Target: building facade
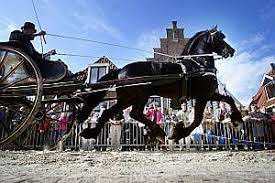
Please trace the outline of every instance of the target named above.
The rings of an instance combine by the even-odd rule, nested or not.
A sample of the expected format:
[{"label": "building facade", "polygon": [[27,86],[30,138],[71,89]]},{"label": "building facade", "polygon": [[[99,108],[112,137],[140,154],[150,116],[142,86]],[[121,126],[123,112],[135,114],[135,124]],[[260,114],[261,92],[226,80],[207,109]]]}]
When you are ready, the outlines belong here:
[{"label": "building facade", "polygon": [[250,105],[255,105],[264,112],[264,111],[272,115],[274,115],[275,113],[275,63],[271,63],[271,69],[268,73],[264,74],[261,82],[260,87],[258,91],[254,97],[252,97],[252,101],[251,101]]},{"label": "building facade", "polygon": [[188,42],[189,38],[185,38],[184,35],[184,28],[178,28],[177,25],[177,21],[172,21],[172,28],[168,28],[166,29],[166,33],[167,37],[165,38],[160,38],[160,47],[158,48],[153,48],[154,52],[155,52],[153,58],[148,58],[145,60],[150,61],[171,61],[172,58],[169,58],[165,56],[156,53],[158,52],[159,53],[171,55],[175,55],[177,56],[181,55],[187,42]]}]

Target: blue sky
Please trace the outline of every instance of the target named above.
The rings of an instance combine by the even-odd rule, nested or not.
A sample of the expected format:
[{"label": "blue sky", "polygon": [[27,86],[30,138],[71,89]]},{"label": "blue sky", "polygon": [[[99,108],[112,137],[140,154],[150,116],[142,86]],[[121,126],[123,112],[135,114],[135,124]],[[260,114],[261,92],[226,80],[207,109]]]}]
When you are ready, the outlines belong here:
[{"label": "blue sky", "polygon": [[[218,76],[231,92],[245,104],[247,104],[258,89],[262,75],[270,69],[269,63],[274,62],[275,58],[275,24],[273,23],[275,18],[275,2],[271,1],[253,0],[240,1],[234,0],[230,1],[222,0],[203,1],[195,0],[178,0],[174,1],[146,0],[102,0],[98,1],[90,0],[34,0],[38,11],[38,15],[43,29],[49,33],[72,36],[97,40],[102,41],[149,50],[159,45],[159,38],[166,36],[165,29],[171,26],[171,20],[178,20],[178,27],[185,27],[185,37],[192,37],[196,32],[210,28],[217,24],[219,28],[227,35],[227,40],[237,51],[235,56],[231,59],[216,62],[219,70]],[[45,50],[55,49],[60,53],[68,53],[84,55],[90,55],[99,57],[104,55],[113,58],[123,58],[137,60],[144,60],[144,58],[152,56],[152,54],[81,41],[69,40],[46,36],[47,41],[47,45],[43,45]],[[19,29],[25,21],[33,21],[39,30],[33,9],[31,0],[18,1],[18,0],[5,1],[5,6],[2,7],[0,14],[0,40],[3,41],[7,40],[10,31],[14,29]],[[61,59],[68,64],[71,70],[75,72],[86,67],[89,64],[94,62],[96,58],[88,58],[68,57],[62,56]],[[131,61],[120,59],[111,59],[117,66],[122,67]],[[36,49],[41,52],[39,39],[35,41]]]}]

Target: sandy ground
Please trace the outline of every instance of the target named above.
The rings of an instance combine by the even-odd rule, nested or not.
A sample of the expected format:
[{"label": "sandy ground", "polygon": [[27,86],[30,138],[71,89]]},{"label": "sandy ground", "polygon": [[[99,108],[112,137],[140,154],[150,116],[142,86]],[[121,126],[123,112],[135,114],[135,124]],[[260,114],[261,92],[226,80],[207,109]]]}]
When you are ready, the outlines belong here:
[{"label": "sandy ground", "polygon": [[71,152],[19,151],[0,151],[0,182],[81,182],[160,182],[254,182],[275,182],[275,151],[247,152],[230,152],[226,151],[220,152],[143,152]]}]

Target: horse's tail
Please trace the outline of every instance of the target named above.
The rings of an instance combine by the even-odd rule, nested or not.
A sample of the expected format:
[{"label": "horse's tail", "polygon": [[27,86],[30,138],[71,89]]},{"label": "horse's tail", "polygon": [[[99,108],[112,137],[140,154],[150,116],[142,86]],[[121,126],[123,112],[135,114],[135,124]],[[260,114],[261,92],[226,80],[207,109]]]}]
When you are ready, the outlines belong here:
[{"label": "horse's tail", "polygon": [[[81,111],[80,111],[79,115],[78,119],[79,117],[80,122],[82,122],[88,118],[92,110],[101,102],[102,102],[108,91],[104,90],[105,91],[94,92],[96,93],[91,93],[84,97],[84,101],[85,101]],[[98,82],[103,81],[113,80],[118,79],[118,75],[121,69],[116,69],[118,70],[113,70],[108,73],[100,78],[98,81]]]}]

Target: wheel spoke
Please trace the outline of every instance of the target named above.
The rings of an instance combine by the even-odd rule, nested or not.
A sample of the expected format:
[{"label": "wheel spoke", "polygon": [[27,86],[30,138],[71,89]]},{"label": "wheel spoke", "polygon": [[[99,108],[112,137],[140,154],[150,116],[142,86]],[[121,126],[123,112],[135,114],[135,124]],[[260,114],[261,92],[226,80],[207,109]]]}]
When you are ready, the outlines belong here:
[{"label": "wheel spoke", "polygon": [[[0,101],[0,104],[4,105],[4,106],[9,108],[11,111],[18,113],[23,116],[26,117],[27,117],[28,114],[23,112],[23,111],[18,110],[15,105],[14,107],[12,104],[2,101]],[[22,106],[22,103],[21,105],[22,107],[26,107],[26,108],[29,107],[29,104],[26,104],[25,102],[24,106]]]},{"label": "wheel spoke", "polygon": [[46,118],[51,120],[52,121],[58,121],[58,119],[52,118],[47,116]]},{"label": "wheel spoke", "polygon": [[6,75],[1,78],[0,79],[0,83],[1,83],[7,79],[7,78],[13,74],[18,67],[24,63],[24,60],[21,60],[16,66],[9,71]]},{"label": "wheel spoke", "polygon": [[5,62],[8,55],[8,53],[6,50],[5,53],[3,57],[1,58],[0,63],[0,70],[2,68]]},{"label": "wheel spoke", "polygon": [[34,77],[33,76],[32,74],[31,76],[29,76],[25,78],[19,80],[9,84],[2,87],[1,88],[2,91],[6,91],[4,90],[15,85],[19,83],[29,79]]},{"label": "wheel spoke", "polygon": [[62,103],[60,103],[54,106],[49,108],[46,112],[47,113],[51,110],[52,110],[60,106]]}]

